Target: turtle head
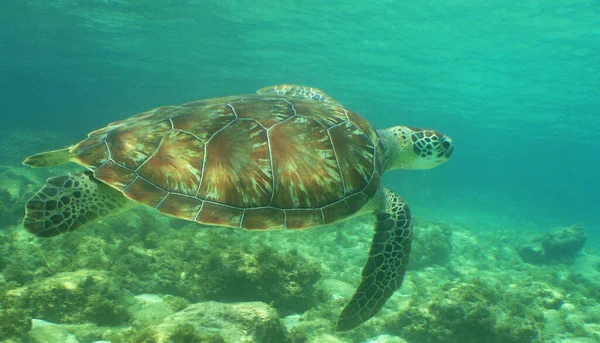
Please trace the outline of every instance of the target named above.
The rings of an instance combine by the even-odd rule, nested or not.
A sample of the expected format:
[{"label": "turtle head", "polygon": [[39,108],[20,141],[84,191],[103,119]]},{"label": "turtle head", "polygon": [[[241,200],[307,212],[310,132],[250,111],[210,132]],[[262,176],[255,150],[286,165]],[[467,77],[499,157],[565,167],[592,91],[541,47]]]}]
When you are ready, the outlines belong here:
[{"label": "turtle head", "polygon": [[386,170],[395,169],[429,169],[437,166],[447,161],[453,153],[454,145],[450,137],[434,130],[402,126],[396,126],[378,131],[382,141],[387,157],[387,161]]}]

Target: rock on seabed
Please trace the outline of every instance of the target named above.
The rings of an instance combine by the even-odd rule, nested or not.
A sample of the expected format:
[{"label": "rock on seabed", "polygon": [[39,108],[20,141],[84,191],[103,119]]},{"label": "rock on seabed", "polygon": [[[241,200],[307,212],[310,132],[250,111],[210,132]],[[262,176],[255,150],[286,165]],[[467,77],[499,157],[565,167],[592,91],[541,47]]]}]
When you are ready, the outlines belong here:
[{"label": "rock on seabed", "polygon": [[213,335],[221,338],[225,343],[281,343],[287,341],[287,332],[275,309],[262,302],[232,303],[230,304],[211,301],[193,304],[181,311],[166,317],[162,323],[156,327],[158,342],[163,343],[170,342],[171,338],[179,328],[192,326],[196,334],[204,336]]}]

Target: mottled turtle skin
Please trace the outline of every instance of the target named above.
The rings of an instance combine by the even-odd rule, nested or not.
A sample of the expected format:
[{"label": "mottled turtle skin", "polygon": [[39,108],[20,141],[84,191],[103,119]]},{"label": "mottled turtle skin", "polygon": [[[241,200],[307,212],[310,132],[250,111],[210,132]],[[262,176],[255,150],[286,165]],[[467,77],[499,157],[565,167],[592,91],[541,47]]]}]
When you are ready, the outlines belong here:
[{"label": "mottled turtle skin", "polygon": [[293,85],[280,85],[263,88],[253,94],[215,98],[156,108],[90,133],[86,139],[67,148],[35,154],[25,159],[24,165],[39,167],[75,162],[85,167],[86,171],[53,177],[27,201],[23,226],[38,237],[50,237],[75,230],[104,217],[125,211],[141,204],[151,207],[164,214],[199,223],[248,229],[300,229],[333,223],[360,214],[371,213],[376,221],[368,255],[357,290],[339,316],[335,330],[343,331],[353,329],[373,317],[401,285],[408,265],[412,238],[412,218],[410,208],[404,199],[380,185],[380,176],[385,171],[395,169],[426,169],[435,167],[448,160],[453,152],[453,143],[449,137],[434,130],[400,126],[376,130],[362,117],[346,108],[318,89]]},{"label": "mottled turtle skin", "polygon": [[90,133],[89,137],[71,148],[72,160],[93,172],[94,178],[122,192],[128,198],[157,209],[161,213],[206,224],[252,229],[299,229],[331,223],[350,216],[363,207],[378,189],[384,161],[379,151],[377,132],[364,118],[330,100],[314,101],[312,97],[277,96],[283,86],[260,89],[256,94],[217,98],[158,108],[109,125],[105,128]]}]

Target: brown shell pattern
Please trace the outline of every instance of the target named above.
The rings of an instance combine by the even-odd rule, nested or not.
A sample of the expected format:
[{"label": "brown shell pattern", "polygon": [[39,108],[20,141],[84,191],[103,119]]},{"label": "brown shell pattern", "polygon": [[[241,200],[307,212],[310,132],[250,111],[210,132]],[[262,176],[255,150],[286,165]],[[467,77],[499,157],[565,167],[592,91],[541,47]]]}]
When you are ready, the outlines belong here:
[{"label": "brown shell pattern", "polygon": [[297,229],[331,223],[353,214],[368,202],[378,189],[383,162],[377,133],[365,119],[341,106],[337,102],[273,94],[258,94],[208,99],[179,105],[160,107],[111,124],[90,134],[72,149],[74,161],[92,170],[96,178],[123,192],[126,197],[152,207],[165,214],[207,224],[256,229]]}]

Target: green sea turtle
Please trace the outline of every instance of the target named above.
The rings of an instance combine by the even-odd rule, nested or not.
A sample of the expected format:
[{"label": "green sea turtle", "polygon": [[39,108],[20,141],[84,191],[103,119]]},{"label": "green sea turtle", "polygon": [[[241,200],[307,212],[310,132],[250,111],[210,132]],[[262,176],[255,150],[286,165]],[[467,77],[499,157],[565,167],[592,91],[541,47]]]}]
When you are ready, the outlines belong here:
[{"label": "green sea turtle", "polygon": [[164,214],[205,224],[256,230],[263,229],[302,229],[338,222],[360,214],[372,213],[376,220],[374,235],[358,289],[340,314],[336,328],[340,331],[353,329],[374,316],[402,283],[411,250],[412,222],[409,207],[401,197],[380,185],[381,173],[393,169],[425,169],[434,167],[448,160],[453,152],[453,143],[449,137],[436,131],[402,126],[376,130],[362,117],[346,108],[318,89],[293,85],[278,85],[260,89],[254,94],[222,97],[157,108],[111,124],[88,134],[87,138],[67,148],[36,154],[25,159],[24,165],[39,167],[75,162],[88,170],[51,178],[26,204],[24,227],[37,236],[48,237],[72,231],[95,220],[127,210],[141,204],[151,207]]}]

